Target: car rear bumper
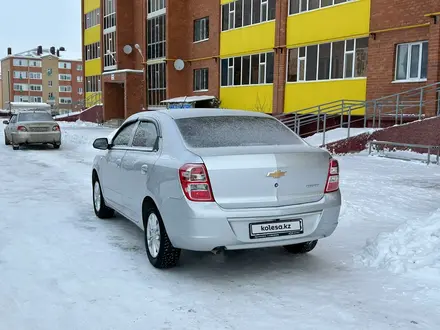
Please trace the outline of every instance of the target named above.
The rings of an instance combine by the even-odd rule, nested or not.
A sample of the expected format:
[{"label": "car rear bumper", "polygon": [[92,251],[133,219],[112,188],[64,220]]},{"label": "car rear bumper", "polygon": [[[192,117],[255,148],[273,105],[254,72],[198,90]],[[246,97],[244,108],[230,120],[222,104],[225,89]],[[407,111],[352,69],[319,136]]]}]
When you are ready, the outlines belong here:
[{"label": "car rear bumper", "polygon": [[[170,239],[173,245],[178,248],[197,251],[211,251],[217,248],[223,248],[231,250],[269,247],[295,244],[323,238],[332,234],[337,227],[341,204],[341,195],[339,191],[334,193],[326,194],[319,202],[291,206],[271,208],[227,210],[221,208],[215,203],[196,203],[190,202],[185,199],[168,199],[162,206],[160,210]],[[277,220],[294,220],[302,218],[303,233],[289,236],[283,236],[260,238],[250,238],[250,224],[271,222]]]},{"label": "car rear bumper", "polygon": [[12,144],[22,144],[29,143],[27,144],[40,143],[52,143],[61,144],[61,132],[21,132],[17,133],[12,133]]}]

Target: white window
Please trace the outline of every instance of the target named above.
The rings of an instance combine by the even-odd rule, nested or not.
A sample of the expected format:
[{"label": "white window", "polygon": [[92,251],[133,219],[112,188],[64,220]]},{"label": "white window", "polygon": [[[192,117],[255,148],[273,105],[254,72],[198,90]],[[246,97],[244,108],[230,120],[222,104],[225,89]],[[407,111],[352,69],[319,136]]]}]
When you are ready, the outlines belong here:
[{"label": "white window", "polygon": [[72,86],[62,85],[63,86],[59,86],[59,91],[62,92],[72,92]]},{"label": "white window", "polygon": [[66,81],[71,81],[71,74],[59,74],[59,80]]},{"label": "white window", "polygon": [[150,60],[166,57],[166,14],[162,15],[156,16],[147,20],[147,59]]},{"label": "white window", "polygon": [[272,84],[274,79],[274,53],[272,52],[248,55],[225,59],[222,59],[221,66],[221,86],[236,86],[249,85],[268,84]]},{"label": "white window", "polygon": [[78,94],[81,94],[79,95],[83,94],[83,89],[84,88],[80,87],[78,89]]},{"label": "white window", "polygon": [[84,21],[85,29],[87,29],[100,24],[100,7],[89,12],[84,15]]},{"label": "white window", "polygon": [[42,101],[42,97],[38,96],[30,96],[29,99],[30,102],[41,103]]},{"label": "white window", "polygon": [[85,46],[85,59],[86,61],[95,59],[101,57],[100,52],[100,42],[96,42]]},{"label": "white window", "polygon": [[111,28],[116,27],[116,0],[104,0],[104,18],[103,16],[104,24],[104,30]]},{"label": "white window", "polygon": [[32,84],[30,86],[30,90],[33,91],[42,91],[42,85],[38,85]]},{"label": "white window", "polygon": [[163,10],[166,8],[166,0],[148,0],[147,6],[148,8],[148,13],[152,13]]},{"label": "white window", "polygon": [[42,61],[36,60],[30,60],[29,62],[29,66],[32,67],[42,67]]},{"label": "white window", "polygon": [[48,85],[49,87],[53,87],[53,81],[48,81]]},{"label": "white window", "polygon": [[366,77],[367,71],[368,47],[368,38],[361,38],[357,39],[352,39],[302,47],[288,50],[287,71],[287,82],[295,82],[340,79],[346,79],[362,77]]},{"label": "white window", "polygon": [[27,84],[14,84],[13,87],[14,91],[28,91],[29,89],[29,85]]},{"label": "white window", "polygon": [[77,76],[77,82],[82,82],[83,81],[83,77],[81,76]]},{"label": "white window", "polygon": [[42,73],[38,72],[29,72],[29,78],[32,79],[37,80],[41,80],[42,78]]},{"label": "white window", "polygon": [[427,40],[422,42],[411,43],[401,44],[397,45],[396,60],[395,81],[423,81],[427,79],[428,53],[428,44]]},{"label": "white window", "polygon": [[193,41],[196,42],[207,40],[209,39],[209,17],[205,17],[205,18],[198,19],[194,21],[194,37]]},{"label": "white window", "polygon": [[327,7],[352,1],[354,0],[289,0],[289,15],[291,15],[309,11]]},{"label": "white window", "polygon": [[29,64],[28,60],[20,59],[14,59],[13,62],[13,66],[24,67],[28,67],[29,65]]},{"label": "white window", "polygon": [[63,69],[69,69],[70,71],[71,67],[71,63],[69,62],[59,62],[58,64],[58,68]]},{"label": "white window", "polygon": [[80,64],[78,64],[77,67],[77,71],[82,71],[83,70],[83,66]]},{"label": "white window", "polygon": [[70,104],[72,103],[72,99],[71,98],[61,97],[63,98],[59,98],[59,103],[62,104]]},{"label": "white window", "polygon": [[27,96],[15,95],[14,98],[14,102],[29,102],[29,96]]},{"label": "white window", "polygon": [[203,68],[201,69],[197,69],[193,70],[193,90],[196,91],[207,91],[208,89],[209,72],[208,68]]},{"label": "white window", "polygon": [[85,88],[86,86],[86,92],[100,92],[101,90],[101,76],[89,76],[87,77],[86,78],[86,83]]},{"label": "white window", "polygon": [[236,0],[222,5],[222,31],[226,31],[231,29],[243,27],[275,20],[276,12],[276,0]]},{"label": "white window", "polygon": [[116,63],[116,32],[115,31],[104,34],[104,70],[113,70],[117,68]]},{"label": "white window", "polygon": [[149,105],[153,105],[160,106],[162,101],[166,99],[166,63],[157,63],[155,64],[151,64],[147,65],[147,80],[149,84],[148,95],[148,101]]},{"label": "white window", "polygon": [[16,79],[27,79],[27,72],[25,71],[14,71],[13,73],[13,77]]}]

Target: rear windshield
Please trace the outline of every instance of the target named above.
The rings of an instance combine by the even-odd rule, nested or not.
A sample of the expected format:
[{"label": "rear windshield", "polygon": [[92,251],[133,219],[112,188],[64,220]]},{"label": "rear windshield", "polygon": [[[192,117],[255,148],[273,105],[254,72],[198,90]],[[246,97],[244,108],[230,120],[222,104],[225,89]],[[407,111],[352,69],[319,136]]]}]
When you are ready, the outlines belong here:
[{"label": "rear windshield", "polygon": [[27,113],[20,113],[18,119],[18,121],[22,122],[27,121],[53,121],[53,118],[49,113],[45,112],[31,112]]},{"label": "rear windshield", "polygon": [[270,118],[246,116],[211,116],[205,117],[184,118],[176,120],[177,125],[184,140],[189,147],[196,148],[231,147],[256,146],[289,145],[300,144],[304,143],[292,131],[274,119]]}]

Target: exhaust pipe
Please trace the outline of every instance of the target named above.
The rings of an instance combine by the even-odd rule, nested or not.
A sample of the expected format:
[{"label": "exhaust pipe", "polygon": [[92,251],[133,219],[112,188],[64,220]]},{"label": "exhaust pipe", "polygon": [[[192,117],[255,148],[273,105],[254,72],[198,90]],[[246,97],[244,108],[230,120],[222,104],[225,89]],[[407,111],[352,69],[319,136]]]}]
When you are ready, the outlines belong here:
[{"label": "exhaust pipe", "polygon": [[215,255],[219,254],[225,251],[225,248],[223,247],[218,247],[214,248],[211,252]]}]

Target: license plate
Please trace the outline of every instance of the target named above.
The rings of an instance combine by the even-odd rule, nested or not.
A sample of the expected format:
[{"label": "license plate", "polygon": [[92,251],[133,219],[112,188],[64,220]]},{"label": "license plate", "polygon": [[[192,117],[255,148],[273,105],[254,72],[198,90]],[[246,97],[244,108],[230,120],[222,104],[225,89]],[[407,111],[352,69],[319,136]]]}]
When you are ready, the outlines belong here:
[{"label": "license plate", "polygon": [[303,233],[303,228],[302,219],[298,219],[296,220],[278,221],[268,222],[266,223],[250,224],[250,238],[254,239],[257,238],[284,236],[295,235]]},{"label": "license plate", "polygon": [[48,128],[44,127],[31,127],[30,130],[34,132],[44,132],[48,131]]}]

